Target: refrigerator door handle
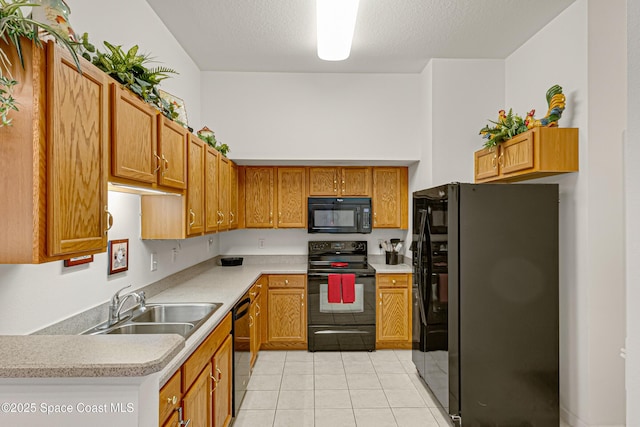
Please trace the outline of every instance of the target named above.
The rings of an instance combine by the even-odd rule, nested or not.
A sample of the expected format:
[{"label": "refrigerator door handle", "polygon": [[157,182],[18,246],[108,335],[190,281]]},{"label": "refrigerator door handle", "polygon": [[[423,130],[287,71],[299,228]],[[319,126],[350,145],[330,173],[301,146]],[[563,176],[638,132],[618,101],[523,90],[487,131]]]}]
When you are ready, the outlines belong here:
[{"label": "refrigerator door handle", "polygon": [[[427,325],[427,311],[425,305],[425,292],[423,292],[422,288],[425,284],[424,270],[423,265],[423,248],[426,238],[426,244],[430,247],[430,236],[427,234],[428,230],[427,219],[428,215],[428,211],[424,209],[420,209],[420,222],[419,233],[418,248],[417,271],[418,272],[417,285],[419,300],[419,306],[422,324]],[[429,277],[428,271],[429,273],[430,255],[427,264],[427,277]]]}]

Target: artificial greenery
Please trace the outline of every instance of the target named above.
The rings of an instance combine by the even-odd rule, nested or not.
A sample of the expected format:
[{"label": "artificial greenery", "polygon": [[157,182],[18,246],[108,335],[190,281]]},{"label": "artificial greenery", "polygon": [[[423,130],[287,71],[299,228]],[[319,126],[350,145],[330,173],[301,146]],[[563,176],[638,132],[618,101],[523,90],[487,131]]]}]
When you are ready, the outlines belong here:
[{"label": "artificial greenery", "polygon": [[[24,64],[22,42],[23,38],[33,41],[38,46],[42,46],[38,33],[40,29],[53,37],[70,52],[76,66],[80,71],[80,66],[73,42],[59,34],[51,27],[45,23],[37,21],[28,16],[24,16],[21,8],[30,7],[42,7],[31,0],[0,0],[0,39],[8,46],[14,48],[23,68]],[[11,65],[8,55],[3,46],[0,50],[0,127],[10,125],[11,121],[8,114],[12,111],[18,111],[18,104],[12,95],[13,89],[18,83],[10,74],[9,69]]]},{"label": "artificial greenery", "polygon": [[89,43],[88,36],[85,32],[77,46],[80,53],[85,58],[133,92],[143,100],[159,109],[165,116],[185,126],[187,124],[177,121],[178,114],[175,110],[174,105],[162,98],[159,93],[158,86],[161,81],[170,77],[170,74],[178,74],[175,70],[165,67],[148,68],[148,63],[153,62],[147,54],[138,54],[139,48],[137,44],[126,51],[119,45],[112,44],[107,41],[103,42],[108,52],[102,52]]},{"label": "artificial greenery", "polygon": [[501,142],[509,139],[516,135],[527,131],[528,129],[523,118],[517,114],[514,114],[511,108],[508,113],[504,115],[504,110],[500,111],[498,121],[489,121],[496,125],[492,127],[486,126],[480,130],[480,134],[488,140],[484,144],[485,148],[490,148]]},{"label": "artificial greenery", "polygon": [[226,156],[230,149],[228,145],[224,143],[220,143],[216,140],[214,132],[210,131],[207,127],[206,129],[210,132],[198,132],[198,137],[204,141],[210,146]]}]

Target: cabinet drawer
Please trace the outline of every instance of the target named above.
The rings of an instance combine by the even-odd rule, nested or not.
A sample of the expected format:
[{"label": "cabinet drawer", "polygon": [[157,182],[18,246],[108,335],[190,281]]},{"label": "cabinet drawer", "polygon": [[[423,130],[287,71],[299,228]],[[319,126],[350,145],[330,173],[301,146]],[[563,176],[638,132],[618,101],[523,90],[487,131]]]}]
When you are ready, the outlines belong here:
[{"label": "cabinet drawer", "polygon": [[231,313],[228,313],[224,319],[186,361],[183,365],[182,370],[182,390],[187,391],[200,373],[205,365],[210,362],[217,348],[222,344],[224,340],[231,332]]},{"label": "cabinet drawer", "polygon": [[410,285],[410,274],[386,274],[382,275],[377,275],[377,282],[379,287],[400,287],[405,288]]},{"label": "cabinet drawer", "polygon": [[270,288],[304,288],[306,275],[269,275],[268,282]]},{"label": "cabinet drawer", "polygon": [[159,419],[161,424],[175,411],[180,404],[181,400],[181,372],[178,370],[168,382],[161,388],[159,395]]}]

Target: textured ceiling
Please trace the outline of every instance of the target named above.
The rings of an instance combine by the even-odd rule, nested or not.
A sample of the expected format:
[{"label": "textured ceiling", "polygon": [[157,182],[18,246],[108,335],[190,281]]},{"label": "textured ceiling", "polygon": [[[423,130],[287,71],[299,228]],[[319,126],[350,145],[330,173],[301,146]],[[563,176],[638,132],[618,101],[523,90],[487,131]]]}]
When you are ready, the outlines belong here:
[{"label": "textured ceiling", "polygon": [[343,72],[388,72],[411,73],[420,72],[431,58],[505,58],[567,7],[573,0],[361,0],[350,58],[340,62],[328,62],[317,59],[315,33],[315,0],[146,0],[202,71]]}]

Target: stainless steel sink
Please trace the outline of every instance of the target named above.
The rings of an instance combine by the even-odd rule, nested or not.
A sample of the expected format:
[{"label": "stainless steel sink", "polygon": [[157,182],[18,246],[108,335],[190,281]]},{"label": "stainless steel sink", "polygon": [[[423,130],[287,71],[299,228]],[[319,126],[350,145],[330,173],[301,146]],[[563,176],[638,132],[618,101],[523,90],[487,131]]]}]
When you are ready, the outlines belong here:
[{"label": "stainless steel sink", "polygon": [[109,325],[105,322],[82,333],[84,334],[96,335],[111,334],[179,334],[186,338],[198,329],[212,315],[221,307],[223,303],[151,303],[142,308],[138,307],[129,312],[122,315],[123,320],[113,325]]},{"label": "stainless steel sink", "polygon": [[216,311],[222,305],[218,303],[190,303],[186,304],[174,303],[169,304],[148,304],[143,312],[133,313],[132,322],[151,322],[155,323],[176,322],[198,322],[208,317]]},{"label": "stainless steel sink", "polygon": [[105,333],[108,334],[178,334],[186,337],[194,328],[193,323],[128,323],[108,329]]}]

